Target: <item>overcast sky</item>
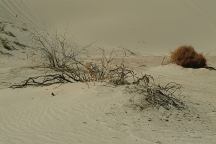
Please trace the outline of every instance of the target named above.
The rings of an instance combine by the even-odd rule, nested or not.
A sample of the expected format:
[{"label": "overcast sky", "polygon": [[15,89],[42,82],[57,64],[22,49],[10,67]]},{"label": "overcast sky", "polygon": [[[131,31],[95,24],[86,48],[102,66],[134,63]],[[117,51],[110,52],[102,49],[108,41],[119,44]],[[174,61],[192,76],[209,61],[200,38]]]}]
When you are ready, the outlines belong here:
[{"label": "overcast sky", "polygon": [[[29,19],[34,17],[30,15],[35,15],[38,19],[35,23],[42,23],[50,29],[57,29],[64,28],[74,34],[78,39],[92,41],[104,41],[109,45],[121,45],[129,47],[136,47],[138,42],[147,47],[164,48],[166,51],[175,46],[183,44],[189,44],[197,46],[200,50],[204,51],[203,49],[207,46],[210,51],[214,50],[216,39],[216,0],[2,0],[3,7],[11,7],[12,13],[16,13],[21,16],[25,13]],[[2,9],[0,12],[7,11]],[[23,8],[28,6],[28,9]]]}]

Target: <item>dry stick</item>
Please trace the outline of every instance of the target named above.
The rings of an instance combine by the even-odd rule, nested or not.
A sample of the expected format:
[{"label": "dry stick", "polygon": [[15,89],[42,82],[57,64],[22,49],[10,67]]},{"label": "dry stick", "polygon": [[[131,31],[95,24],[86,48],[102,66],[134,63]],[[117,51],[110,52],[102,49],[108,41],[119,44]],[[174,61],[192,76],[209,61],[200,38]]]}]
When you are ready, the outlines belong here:
[{"label": "dry stick", "polygon": [[164,62],[166,58],[166,56],[164,56],[162,61],[161,64],[162,65],[164,65]]},{"label": "dry stick", "polygon": [[[41,76],[31,77],[24,81],[20,84],[16,84],[9,87],[12,88],[23,88],[29,86],[47,86],[55,84],[63,83],[67,83],[68,82],[72,83],[72,81],[68,79],[62,74],[63,75],[57,74],[53,75],[49,75]],[[44,79],[40,82],[41,81],[38,81],[40,78]]]},{"label": "dry stick", "polygon": [[204,67],[209,70],[212,70],[216,71],[216,68],[208,66]]}]

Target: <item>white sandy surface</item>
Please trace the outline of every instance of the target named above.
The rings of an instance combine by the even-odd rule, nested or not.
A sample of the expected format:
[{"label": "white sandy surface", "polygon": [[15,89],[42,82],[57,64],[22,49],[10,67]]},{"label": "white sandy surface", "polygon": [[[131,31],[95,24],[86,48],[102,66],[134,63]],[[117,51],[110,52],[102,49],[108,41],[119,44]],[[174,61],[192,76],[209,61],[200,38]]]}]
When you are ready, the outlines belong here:
[{"label": "white sandy surface", "polygon": [[[0,21],[6,24],[5,31],[14,33],[15,37],[0,32],[0,39],[6,40],[10,46],[14,46],[15,50],[7,50],[1,41],[0,45],[0,144],[216,144],[216,138],[216,72],[205,69],[187,69],[171,64],[162,66],[161,62],[164,56],[168,55],[171,50],[180,45],[185,44],[194,45],[198,51],[204,52],[210,66],[216,67],[216,60],[215,41],[216,35],[215,0],[165,0],[161,1],[153,0],[112,0],[108,1],[96,0],[28,0],[0,0]],[[184,111],[156,109],[149,107],[142,111],[138,111],[131,106],[130,100],[134,95],[127,93],[126,86],[114,87],[100,83],[78,83],[59,85],[54,85],[46,87],[31,87],[20,89],[11,89],[7,87],[31,76],[45,74],[46,69],[35,66],[42,65],[41,57],[36,57],[35,46],[32,42],[32,32],[41,30],[51,32],[56,31],[65,32],[71,36],[71,40],[84,46],[93,42],[86,50],[89,60],[98,60],[98,49],[103,48],[109,51],[113,49],[124,49],[135,53],[124,58],[124,62],[138,73],[154,75],[156,81],[162,84],[172,81],[183,85],[181,97],[188,107],[188,111]],[[122,58],[116,53],[115,62],[121,62]],[[19,42],[25,46],[18,45],[14,42]]]},{"label": "white sandy surface", "polygon": [[[80,143],[93,144],[108,143],[106,144],[114,143],[119,144],[123,143],[154,144],[160,143],[173,144],[205,144],[203,143],[214,144],[216,141],[216,109],[215,104],[216,100],[215,93],[215,87],[216,81],[215,76],[216,72],[203,69],[194,70],[190,69],[184,69],[175,65],[159,66],[160,65],[140,69],[141,72],[154,75],[157,81],[161,83],[172,81],[179,83],[183,86],[182,95],[185,102],[188,106],[190,111],[185,116],[184,112],[174,110],[170,111],[159,110],[148,108],[141,112],[133,109],[130,105],[129,100],[133,95],[129,95],[125,90],[125,86],[116,88],[97,83],[79,83],[60,85],[55,85],[47,87],[32,87],[21,89],[10,89],[3,87],[0,91],[0,143],[7,144],[44,144],[59,143],[63,144]],[[26,69],[20,69],[18,74],[21,79],[33,73],[28,73]],[[55,96],[50,95],[54,92]]]}]

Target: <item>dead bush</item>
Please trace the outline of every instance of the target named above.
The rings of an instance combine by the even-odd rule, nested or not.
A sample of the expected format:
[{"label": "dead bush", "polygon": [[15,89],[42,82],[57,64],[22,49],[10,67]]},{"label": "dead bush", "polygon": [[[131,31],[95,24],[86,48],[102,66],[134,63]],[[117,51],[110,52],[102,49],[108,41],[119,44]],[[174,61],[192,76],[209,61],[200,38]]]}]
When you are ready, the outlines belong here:
[{"label": "dead bush", "polygon": [[205,68],[207,66],[207,62],[205,57],[201,54],[197,53],[193,47],[191,46],[181,46],[171,53],[171,62],[186,68]]},{"label": "dead bush", "polygon": [[[123,62],[119,65],[113,65],[113,51],[107,56],[104,50],[102,50],[102,57],[96,62],[92,61],[88,62],[83,61],[79,56],[79,52],[75,51],[77,50],[69,44],[67,44],[65,37],[60,37],[56,35],[54,39],[40,35],[36,35],[34,38],[38,44],[42,57],[45,62],[45,67],[50,70],[44,75],[30,77],[18,84],[11,85],[11,88],[21,88],[29,86],[48,86],[53,84],[57,84],[79,82],[90,82],[94,81],[101,82],[107,82],[115,86],[122,85],[129,85],[130,89],[129,88],[130,92],[141,95],[140,103],[136,103],[142,110],[145,106],[144,101],[151,105],[155,107],[162,107],[168,110],[173,107],[181,110],[185,108],[184,103],[176,97],[176,91],[180,90],[181,86],[175,83],[169,83],[165,86],[155,83],[153,77],[148,75],[144,75],[143,77],[136,77],[136,73],[125,65]],[[197,54],[197,59],[201,59],[202,55]],[[197,53],[191,53],[194,55]]]},{"label": "dead bush", "polygon": [[137,80],[133,82],[133,85],[129,87],[128,91],[135,94],[135,97],[140,96],[138,101],[131,99],[132,104],[138,107],[142,110],[146,108],[149,105],[153,107],[159,108],[162,107],[167,110],[169,110],[172,108],[174,108],[178,110],[182,110],[186,108],[186,106],[183,101],[178,98],[177,99],[178,92],[181,88],[181,85],[178,84],[173,82],[168,83],[165,85],[157,84],[154,79],[155,78],[150,75],[144,75],[144,76],[137,78]]},{"label": "dead bush", "polygon": [[[49,34],[37,34],[34,36],[34,40],[37,44],[39,51],[42,56],[42,61],[44,62],[44,66],[49,72],[44,75],[29,78],[20,84],[16,84],[10,87],[15,88],[20,88],[28,86],[44,86],[54,84],[69,82],[89,82],[98,81],[108,82],[114,85],[122,85],[128,83],[126,79],[127,79],[134,74],[132,70],[127,69],[125,65],[118,65],[114,66],[113,61],[113,50],[110,54],[106,55],[104,50],[102,48],[102,57],[96,62],[92,61],[88,62],[85,61],[80,58],[80,54],[77,47],[68,43],[66,40],[65,36],[60,36],[56,35],[53,37],[49,36]],[[53,77],[54,79],[50,78]],[[50,73],[51,69],[51,75]]]},{"label": "dead bush", "polygon": [[90,73],[91,80],[96,81],[103,81],[111,79],[110,71],[112,70],[113,64],[113,55],[114,51],[112,50],[107,56],[105,51],[104,49],[100,49],[101,51],[101,58],[98,59],[97,62],[89,62],[84,66],[87,68],[89,75]]},{"label": "dead bush", "polygon": [[46,34],[42,33],[35,33],[33,37],[33,41],[35,42],[37,46],[42,59],[43,59],[44,65],[50,68],[54,68],[53,69],[57,68],[61,68],[67,66],[72,63],[79,63],[78,58],[78,51],[74,49],[78,48],[77,47],[77,45],[73,45],[67,41],[66,36],[57,34],[53,36],[53,35]]},{"label": "dead bush", "polygon": [[120,85],[128,85],[132,83],[129,82],[132,77],[133,80],[135,76],[135,72],[132,70],[128,68],[122,63],[121,65],[115,65],[117,66],[113,69],[109,71],[109,73],[110,77],[109,82],[117,86]]}]

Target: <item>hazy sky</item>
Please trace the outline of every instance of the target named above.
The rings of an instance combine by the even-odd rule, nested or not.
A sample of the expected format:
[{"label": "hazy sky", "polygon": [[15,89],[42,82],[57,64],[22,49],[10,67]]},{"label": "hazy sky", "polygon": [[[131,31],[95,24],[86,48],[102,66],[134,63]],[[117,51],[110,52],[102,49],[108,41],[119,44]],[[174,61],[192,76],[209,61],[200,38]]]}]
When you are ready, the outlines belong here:
[{"label": "hazy sky", "polygon": [[[148,47],[151,49],[156,49],[161,48],[167,51],[175,46],[183,44],[189,44],[197,46],[203,52],[205,48],[213,52],[216,41],[216,0],[1,0],[8,5],[12,5],[19,8],[22,1],[28,8],[27,10],[23,9],[18,12],[23,11],[23,13],[33,13],[38,18],[37,23],[41,22],[49,29],[64,29],[77,37],[77,39],[88,41],[102,41],[108,45],[131,47],[139,49],[143,47]],[[12,11],[16,13],[16,8]]]}]

